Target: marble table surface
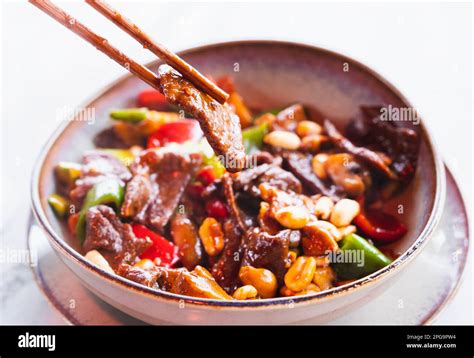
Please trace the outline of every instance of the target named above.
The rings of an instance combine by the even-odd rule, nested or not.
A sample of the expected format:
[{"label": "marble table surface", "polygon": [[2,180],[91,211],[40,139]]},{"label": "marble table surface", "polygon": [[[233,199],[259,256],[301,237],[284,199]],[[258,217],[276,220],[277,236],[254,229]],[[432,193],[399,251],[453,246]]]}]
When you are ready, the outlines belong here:
[{"label": "marble table surface", "polygon": [[[348,54],[372,67],[401,89],[422,115],[433,134],[445,161],[457,179],[469,210],[472,206],[472,37],[471,30],[472,16],[470,4],[344,4],[332,3],[272,4],[271,11],[265,3],[218,3],[214,4],[158,1],[153,3],[122,2],[116,5],[162,42],[177,50],[204,43],[237,39],[281,39],[310,43]],[[2,2],[1,24],[2,36],[1,66],[2,70],[1,155],[2,159],[0,225],[0,324],[64,324],[62,317],[49,305],[34,282],[30,268],[21,255],[25,248],[30,201],[29,186],[31,170],[40,149],[58,123],[58,111],[77,106],[102,87],[124,73],[123,69],[52,21],[28,3]],[[76,15],[136,59],[144,63],[154,58],[85,5],[77,3],[60,4]],[[439,324],[473,324],[473,283],[471,254],[462,284],[456,296],[434,323]]]}]

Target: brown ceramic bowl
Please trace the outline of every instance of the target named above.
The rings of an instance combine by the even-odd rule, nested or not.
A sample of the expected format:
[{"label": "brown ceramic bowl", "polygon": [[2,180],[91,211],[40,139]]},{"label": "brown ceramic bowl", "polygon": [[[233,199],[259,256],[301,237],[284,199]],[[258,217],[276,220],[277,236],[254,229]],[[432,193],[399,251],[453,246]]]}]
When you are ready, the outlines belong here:
[{"label": "brown ceramic bowl", "polygon": [[[369,301],[375,295],[387,288],[420,251],[433,232],[442,212],[445,189],[444,167],[423,122],[418,126],[411,122],[403,123],[418,132],[421,138],[418,169],[414,179],[402,195],[392,200],[391,205],[404,204],[404,221],[409,229],[407,235],[390,248],[402,254],[392,264],[368,276],[351,283],[312,295],[247,301],[220,301],[195,298],[154,290],[106,272],[88,262],[81,254],[76,240],[70,236],[64,224],[56,218],[47,203],[47,196],[55,191],[53,173],[54,166],[61,160],[78,161],[85,150],[93,148],[92,139],[97,132],[109,125],[108,114],[109,109],[132,106],[138,92],[147,86],[133,76],[126,76],[108,87],[83,107],[95,108],[96,121],[93,125],[75,118],[61,126],[48,142],[38,160],[32,177],[32,204],[37,220],[45,231],[53,248],[74,274],[78,276],[85,286],[107,302],[133,316],[150,323],[168,322],[183,323],[248,324],[278,324],[294,322],[314,317],[315,321],[322,322]],[[240,41],[204,46],[181,52],[182,57],[202,71],[215,77],[231,73],[237,88],[251,107],[264,109],[281,107],[298,101],[311,108],[316,119],[329,118],[341,127],[358,112],[360,105],[391,105],[395,107],[412,107],[400,92],[375,72],[351,58],[320,48],[300,44],[272,41]],[[160,62],[154,62],[150,66],[155,72]],[[235,64],[239,66],[239,72],[234,72]]]}]

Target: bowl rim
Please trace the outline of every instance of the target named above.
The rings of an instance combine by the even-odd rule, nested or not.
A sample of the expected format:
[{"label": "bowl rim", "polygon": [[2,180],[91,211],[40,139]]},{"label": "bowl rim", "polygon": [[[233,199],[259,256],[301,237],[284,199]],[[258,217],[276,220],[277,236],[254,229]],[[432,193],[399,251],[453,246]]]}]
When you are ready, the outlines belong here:
[{"label": "bowl rim", "polygon": [[[429,149],[434,160],[436,179],[434,198],[427,223],[420,234],[411,246],[389,265],[369,275],[347,284],[335,287],[329,290],[307,295],[242,301],[236,300],[219,300],[191,297],[150,288],[117,275],[109,273],[91,263],[81,254],[72,248],[51,226],[41,205],[39,185],[42,172],[43,164],[53,146],[70,122],[68,120],[58,126],[42,148],[34,166],[31,182],[31,200],[32,210],[37,221],[53,247],[78,265],[111,283],[122,288],[130,289],[138,293],[172,302],[182,302],[199,307],[208,306],[223,309],[233,309],[250,308],[257,309],[300,306],[334,298],[368,286],[393,275],[420,253],[421,249],[432,235],[440,219],[444,205],[446,185],[444,166],[432,136],[422,119],[419,127],[424,134]],[[201,45],[177,52],[180,56],[227,47],[234,47],[238,45],[279,46],[314,51],[338,58],[346,62],[352,63],[383,84],[402,101],[412,107],[407,98],[393,85],[378,73],[360,62],[344,54],[313,45],[290,41],[270,40],[236,40]],[[82,106],[85,108],[97,99],[113,89],[120,84],[134,75],[126,74],[109,84],[84,101]],[[156,60],[145,65],[154,66],[162,61]]]}]

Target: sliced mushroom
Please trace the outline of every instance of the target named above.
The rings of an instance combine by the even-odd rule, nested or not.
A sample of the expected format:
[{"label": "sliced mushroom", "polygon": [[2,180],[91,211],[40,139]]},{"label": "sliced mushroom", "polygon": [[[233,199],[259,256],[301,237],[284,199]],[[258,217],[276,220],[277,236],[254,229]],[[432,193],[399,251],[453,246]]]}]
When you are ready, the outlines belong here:
[{"label": "sliced mushroom", "polygon": [[171,287],[170,292],[195,297],[223,300],[228,300],[232,299],[214,279],[210,274],[203,272],[204,268],[201,268],[196,271],[190,272],[182,271],[178,274]]},{"label": "sliced mushroom", "polygon": [[399,179],[396,173],[390,168],[382,157],[375,152],[365,147],[360,147],[356,146],[339,132],[331,121],[325,119],[324,126],[325,130],[327,134],[333,143],[342,150],[353,155],[359,159],[363,161],[381,173],[389,179],[393,180],[397,180]]},{"label": "sliced mushroom", "polygon": [[357,173],[362,171],[360,165],[351,154],[343,153],[330,155],[324,163],[324,165],[326,172],[332,181],[346,192],[349,197],[356,197],[364,193],[366,186],[362,176]]},{"label": "sliced mushroom", "polygon": [[177,212],[171,220],[170,230],[173,241],[179,248],[179,254],[182,262],[185,267],[190,270],[194,269],[201,261],[203,257],[203,250],[201,242],[198,235],[197,229],[189,217],[185,214]]}]

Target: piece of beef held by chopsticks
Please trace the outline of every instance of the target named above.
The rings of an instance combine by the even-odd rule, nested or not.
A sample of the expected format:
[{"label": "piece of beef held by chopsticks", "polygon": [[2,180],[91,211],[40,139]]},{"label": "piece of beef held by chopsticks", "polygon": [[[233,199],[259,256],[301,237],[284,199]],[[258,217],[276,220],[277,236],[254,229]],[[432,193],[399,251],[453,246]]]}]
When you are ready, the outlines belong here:
[{"label": "piece of beef held by chopsticks", "polygon": [[180,107],[199,121],[201,127],[209,143],[217,155],[221,156],[222,161],[227,170],[231,172],[236,172],[242,170],[245,164],[246,157],[242,141],[241,129],[239,119],[232,111],[231,107],[226,104],[222,105],[208,95],[202,92],[184,78],[176,71],[168,65],[161,65],[158,70],[161,91],[169,102]]}]

